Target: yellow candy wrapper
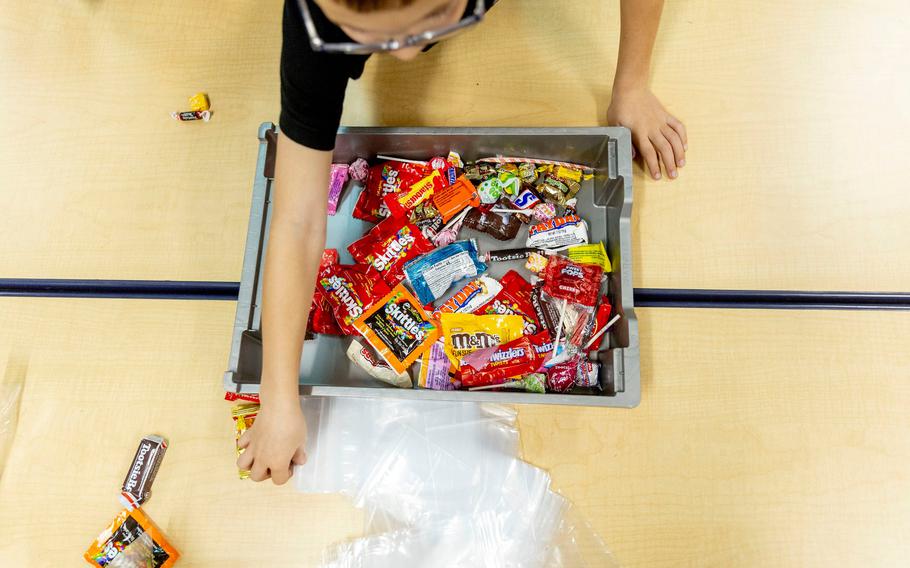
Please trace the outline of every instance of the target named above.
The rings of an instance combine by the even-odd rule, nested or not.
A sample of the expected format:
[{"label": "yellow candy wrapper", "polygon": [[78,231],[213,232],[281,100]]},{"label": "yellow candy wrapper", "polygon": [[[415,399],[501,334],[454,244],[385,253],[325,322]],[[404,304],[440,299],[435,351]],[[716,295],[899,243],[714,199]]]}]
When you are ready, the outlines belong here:
[{"label": "yellow candy wrapper", "polygon": [[[239,457],[245,450],[239,447],[240,438],[252,425],[258,413],[260,406],[259,404],[252,403],[248,404],[239,404],[232,407],[232,414],[235,424],[235,444],[237,444],[237,456]],[[238,470],[239,479],[246,479],[250,476],[250,471],[244,470]]]},{"label": "yellow candy wrapper", "polygon": [[612,272],[611,263],[604,246],[602,242],[588,244],[575,246],[568,249],[566,255],[574,262],[581,264],[587,264],[599,266],[603,268],[605,272]]},{"label": "yellow candy wrapper", "polygon": [[210,103],[207,93],[201,92],[192,96],[189,100],[190,110],[193,111],[206,111],[210,109]]},{"label": "yellow candy wrapper", "polygon": [[523,333],[524,321],[520,315],[480,315],[453,313],[443,313],[440,317],[444,340],[445,353],[456,368],[459,368],[462,357],[477,350],[493,347],[497,345],[506,343],[521,337]]}]

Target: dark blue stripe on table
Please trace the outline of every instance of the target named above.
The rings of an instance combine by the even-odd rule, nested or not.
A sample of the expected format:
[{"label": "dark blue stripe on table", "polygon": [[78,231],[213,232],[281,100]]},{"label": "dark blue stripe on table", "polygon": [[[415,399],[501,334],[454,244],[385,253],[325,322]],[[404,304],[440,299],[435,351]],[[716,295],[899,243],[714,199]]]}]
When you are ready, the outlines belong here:
[{"label": "dark blue stripe on table", "polygon": [[[766,290],[727,290],[636,288],[634,294],[636,307],[661,308],[794,309],[837,309],[910,310],[910,293],[842,292]],[[211,300],[236,300],[239,289],[238,282],[199,281],[112,280],[37,279],[0,279],[0,296],[30,297],[109,298]]]}]

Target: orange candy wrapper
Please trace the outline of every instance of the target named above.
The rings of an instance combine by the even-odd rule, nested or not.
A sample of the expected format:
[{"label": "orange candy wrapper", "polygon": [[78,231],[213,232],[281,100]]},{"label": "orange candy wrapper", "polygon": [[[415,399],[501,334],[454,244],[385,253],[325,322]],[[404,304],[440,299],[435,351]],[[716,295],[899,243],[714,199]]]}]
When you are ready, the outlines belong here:
[{"label": "orange candy wrapper", "polygon": [[438,325],[423,309],[419,302],[404,286],[399,284],[390,293],[367,309],[354,325],[364,338],[396,372],[403,373],[440,337],[440,331]]},{"label": "orange candy wrapper", "polygon": [[431,198],[434,205],[442,217],[444,223],[447,223],[466,207],[471,206],[476,207],[480,205],[480,197],[474,186],[466,177],[462,175],[456,179],[455,183],[446,187],[439,189],[433,194]]},{"label": "orange candy wrapper", "polygon": [[83,555],[88,564],[99,567],[140,566],[152,568],[171,568],[179,557],[179,553],[165,538],[162,532],[140,508],[130,510],[122,510],[107,528],[97,537]]}]

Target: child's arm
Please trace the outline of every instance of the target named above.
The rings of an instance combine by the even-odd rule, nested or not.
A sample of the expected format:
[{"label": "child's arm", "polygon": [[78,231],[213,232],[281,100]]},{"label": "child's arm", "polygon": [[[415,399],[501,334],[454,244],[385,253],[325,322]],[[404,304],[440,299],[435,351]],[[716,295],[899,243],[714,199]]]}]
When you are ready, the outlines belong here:
[{"label": "child's arm", "polygon": [[654,179],[661,178],[661,162],[670,179],[677,177],[677,168],[685,165],[685,152],[687,148],[687,137],[684,125],[676,118],[668,113],[648,87],[651,55],[659,24],[664,0],[621,0],[621,32],[617,66],[614,81],[612,101],[607,114],[609,123],[622,125],[631,129],[633,142],[641,154],[645,164]]},{"label": "child's arm", "polygon": [[238,468],[251,470],[251,480],[260,481],[271,477],[275,484],[284,484],[290,477],[292,463],[303,464],[306,458],[303,448],[306,438],[306,425],[300,405],[298,387],[300,358],[317,272],[325,242],[327,195],[332,151],[314,150],[303,146],[280,134],[278,141],[268,248],[265,263],[262,322],[263,350],[263,365],[261,383],[261,408],[254,424],[241,440],[240,445],[247,449],[237,460]]}]

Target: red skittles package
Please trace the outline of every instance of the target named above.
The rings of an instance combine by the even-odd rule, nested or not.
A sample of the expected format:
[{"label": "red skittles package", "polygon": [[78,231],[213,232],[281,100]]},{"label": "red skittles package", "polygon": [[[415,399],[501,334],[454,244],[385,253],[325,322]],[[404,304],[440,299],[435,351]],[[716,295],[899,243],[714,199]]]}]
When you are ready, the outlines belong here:
[{"label": "red skittles package", "polygon": [[349,246],[348,250],[358,262],[370,265],[385,281],[390,286],[396,286],[404,277],[403,266],[408,261],[422,254],[432,251],[434,247],[414,224],[405,219],[391,217],[375,227],[363,237]]},{"label": "red skittles package", "polygon": [[395,194],[409,190],[411,186],[428,175],[429,171],[429,166],[393,161],[386,161],[371,167],[366,186],[361,193],[355,206],[353,213],[353,217],[376,223],[390,215],[384,197],[389,194]]},{"label": "red skittles package", "polygon": [[363,268],[359,266],[333,265],[324,270],[321,274],[319,282],[323,295],[331,306],[335,318],[341,330],[344,335],[357,335],[358,333],[354,323],[375,301],[388,293],[389,289],[385,282],[376,276],[365,273]]}]

